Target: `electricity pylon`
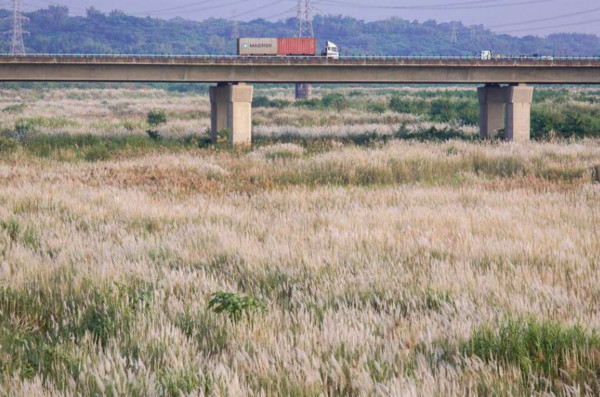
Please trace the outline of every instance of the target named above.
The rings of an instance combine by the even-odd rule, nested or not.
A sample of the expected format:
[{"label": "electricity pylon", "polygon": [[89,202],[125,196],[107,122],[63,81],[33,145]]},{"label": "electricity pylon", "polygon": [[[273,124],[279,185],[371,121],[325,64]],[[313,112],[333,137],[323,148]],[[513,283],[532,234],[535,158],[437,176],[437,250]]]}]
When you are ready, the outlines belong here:
[{"label": "electricity pylon", "polygon": [[[307,37],[311,38],[314,37],[313,19],[312,15],[313,11],[311,4],[311,0],[298,0],[297,11],[297,34],[298,38]],[[295,99],[308,99],[311,97],[312,89],[311,85],[308,83],[297,83],[295,87]]]},{"label": "electricity pylon", "polygon": [[25,55],[26,52],[23,39],[23,35],[27,33],[22,29],[23,22],[29,19],[21,14],[21,0],[12,0],[12,16],[8,18],[11,20],[11,29],[5,33],[11,35],[11,40],[10,55]]}]

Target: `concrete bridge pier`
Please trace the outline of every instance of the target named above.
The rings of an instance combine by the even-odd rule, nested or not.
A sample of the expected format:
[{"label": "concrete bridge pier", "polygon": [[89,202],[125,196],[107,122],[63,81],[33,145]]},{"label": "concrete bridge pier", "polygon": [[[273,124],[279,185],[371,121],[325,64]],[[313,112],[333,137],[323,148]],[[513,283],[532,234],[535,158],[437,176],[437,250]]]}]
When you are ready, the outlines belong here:
[{"label": "concrete bridge pier", "polygon": [[529,141],[531,133],[531,106],[533,99],[533,87],[528,87],[522,83],[518,85],[507,87],[506,115],[505,122],[505,140],[513,140],[518,142]]},{"label": "concrete bridge pier", "polygon": [[251,108],[253,96],[253,86],[247,85],[243,83],[232,84],[224,83],[219,83],[218,85],[210,88],[211,114],[211,139],[213,143],[216,143],[218,136],[226,131],[229,133],[229,142],[234,145],[247,145],[251,144],[251,131],[252,125]]},{"label": "concrete bridge pier", "polygon": [[519,84],[510,86],[502,87],[498,85],[488,85],[478,88],[478,97],[480,105],[480,117],[479,121],[480,129],[480,133],[482,137],[491,138],[496,137],[503,129],[504,133],[503,138],[507,140],[522,141],[528,141],[530,138],[530,130],[531,126],[530,121],[531,105],[533,98],[533,87],[529,87],[524,84]]},{"label": "concrete bridge pier", "polygon": [[487,138],[495,138],[504,128],[506,89],[497,85],[485,85],[487,86],[478,88],[478,97],[480,105],[480,114],[479,118],[480,132],[481,136]]}]

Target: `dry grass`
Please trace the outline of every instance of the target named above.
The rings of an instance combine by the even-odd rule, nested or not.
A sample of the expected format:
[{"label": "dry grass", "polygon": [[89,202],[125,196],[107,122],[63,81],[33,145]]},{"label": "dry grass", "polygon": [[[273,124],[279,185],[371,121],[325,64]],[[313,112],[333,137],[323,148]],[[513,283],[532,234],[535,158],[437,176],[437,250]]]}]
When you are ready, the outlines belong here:
[{"label": "dry grass", "polygon": [[[600,218],[598,173],[600,142],[591,140],[578,143],[533,143],[525,145],[456,142],[436,143],[393,142],[363,147],[332,142],[317,149],[284,143],[241,152],[208,149],[171,153],[157,152],[100,162],[65,162],[17,154],[0,159],[0,394],[17,396],[134,395],[311,395],[598,395],[600,367],[600,346],[594,333],[600,326]],[[235,321],[208,309],[212,293],[229,291],[262,300],[267,308]],[[98,121],[77,116],[78,129]],[[113,94],[115,104],[134,93]],[[89,97],[73,101],[84,110]],[[162,106],[167,99],[157,96],[154,100]],[[507,345],[515,355],[501,353]],[[97,92],[103,98],[113,92]]]}]

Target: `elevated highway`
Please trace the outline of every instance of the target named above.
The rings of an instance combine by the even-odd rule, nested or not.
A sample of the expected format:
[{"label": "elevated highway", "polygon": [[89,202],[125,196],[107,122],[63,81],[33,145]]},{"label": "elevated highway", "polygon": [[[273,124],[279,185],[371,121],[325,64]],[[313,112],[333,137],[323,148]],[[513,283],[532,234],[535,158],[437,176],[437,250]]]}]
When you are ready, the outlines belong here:
[{"label": "elevated highway", "polygon": [[0,81],[149,82],[184,82],[221,83],[225,82],[266,83],[353,83],[494,84],[600,84],[600,58],[555,59],[551,60],[525,58],[484,60],[468,58],[368,57],[346,57],[338,60],[321,57],[237,57],[233,56],[211,57],[119,56],[101,55],[73,56],[41,55],[12,57],[0,55]]},{"label": "elevated highway", "polygon": [[481,107],[480,127],[483,136],[493,136],[505,130],[505,139],[528,140],[530,133],[530,108],[534,89],[526,84],[600,84],[600,58],[507,58],[487,60],[452,57],[425,58],[421,57],[345,57],[338,59],[319,57],[149,56],[120,55],[37,55],[33,56],[0,56],[0,81],[11,82],[167,82],[216,83],[216,87],[211,87],[212,125],[213,136],[225,128],[232,132],[232,142],[236,144],[250,143],[251,137],[251,105],[253,92],[251,83],[368,83],[407,84],[481,84],[478,94]]}]

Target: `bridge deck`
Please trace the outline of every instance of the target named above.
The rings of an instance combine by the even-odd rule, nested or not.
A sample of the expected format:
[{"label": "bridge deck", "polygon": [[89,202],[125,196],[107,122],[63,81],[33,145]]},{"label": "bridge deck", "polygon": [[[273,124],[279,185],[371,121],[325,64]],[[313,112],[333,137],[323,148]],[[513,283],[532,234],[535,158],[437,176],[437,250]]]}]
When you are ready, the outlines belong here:
[{"label": "bridge deck", "polygon": [[406,57],[345,57],[338,60],[321,57],[269,57],[147,56],[121,55],[117,56],[92,55],[35,55],[31,56],[0,56],[0,81],[47,81],[166,82],[221,82],[276,83],[312,82],[321,83],[459,83],[472,84],[493,83],[600,84],[600,58],[561,58],[549,59],[527,58],[507,58],[488,60],[445,57],[436,58]]}]

